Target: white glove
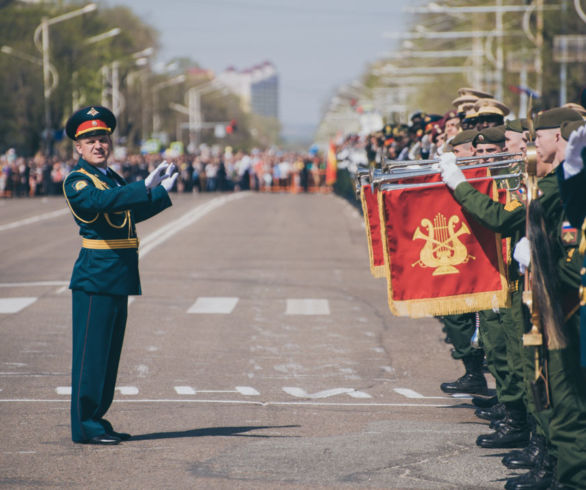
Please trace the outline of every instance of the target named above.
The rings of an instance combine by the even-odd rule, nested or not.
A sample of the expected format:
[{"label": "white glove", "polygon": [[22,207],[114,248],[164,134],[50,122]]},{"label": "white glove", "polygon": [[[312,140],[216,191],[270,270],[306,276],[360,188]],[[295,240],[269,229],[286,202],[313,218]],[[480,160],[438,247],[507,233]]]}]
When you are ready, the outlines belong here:
[{"label": "white glove", "polygon": [[177,179],[179,174],[176,170],[175,164],[170,164],[167,168],[161,184],[165,189],[168,193],[172,189]]},{"label": "white glove", "polygon": [[565,151],[565,160],[563,164],[564,178],[568,179],[578,174],[584,167],[584,162],[582,156],[583,151],[586,147],[586,125],[582,125],[571,133]]},{"label": "white glove", "polygon": [[450,152],[446,152],[439,157],[439,166],[442,180],[450,189],[455,190],[459,184],[466,181],[465,176],[456,163],[456,156]]},{"label": "white glove", "polygon": [[155,168],[146,178],[145,181],[145,185],[147,189],[152,189],[160,184],[164,177],[165,177],[165,173],[169,165],[166,161],[164,161]]},{"label": "white glove", "polygon": [[519,269],[522,275],[524,274],[530,265],[531,257],[530,244],[529,240],[525,236],[519,241],[515,247],[513,254],[513,258],[519,263]]}]

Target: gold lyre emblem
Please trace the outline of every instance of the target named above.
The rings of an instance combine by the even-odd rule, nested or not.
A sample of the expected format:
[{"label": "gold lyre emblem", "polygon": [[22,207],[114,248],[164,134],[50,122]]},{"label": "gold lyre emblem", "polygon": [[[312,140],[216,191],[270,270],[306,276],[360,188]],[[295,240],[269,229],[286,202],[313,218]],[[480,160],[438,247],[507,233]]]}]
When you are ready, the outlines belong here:
[{"label": "gold lyre emblem", "polygon": [[416,262],[412,264],[412,268],[418,265],[422,267],[436,268],[432,275],[437,275],[456,274],[460,272],[455,266],[468,262],[470,259],[475,260],[473,256],[468,254],[467,247],[460,241],[458,237],[463,234],[470,234],[470,230],[464,222],[456,232],[456,225],[461,221],[457,215],[453,215],[447,220],[443,214],[439,213],[434,217],[433,224],[429,219],[425,218],[421,220],[421,227],[428,229],[425,235],[418,226],[413,235],[413,240],[422,239],[426,242],[420,252],[420,259]]}]

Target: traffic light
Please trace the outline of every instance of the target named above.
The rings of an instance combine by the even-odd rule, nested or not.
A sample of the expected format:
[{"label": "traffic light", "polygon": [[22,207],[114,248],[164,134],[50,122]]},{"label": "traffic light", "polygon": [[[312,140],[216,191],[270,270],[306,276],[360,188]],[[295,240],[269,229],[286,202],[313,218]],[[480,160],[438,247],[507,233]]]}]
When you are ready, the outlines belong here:
[{"label": "traffic light", "polygon": [[232,119],[225,129],[227,134],[231,134],[235,132],[237,129],[237,123],[235,119]]}]

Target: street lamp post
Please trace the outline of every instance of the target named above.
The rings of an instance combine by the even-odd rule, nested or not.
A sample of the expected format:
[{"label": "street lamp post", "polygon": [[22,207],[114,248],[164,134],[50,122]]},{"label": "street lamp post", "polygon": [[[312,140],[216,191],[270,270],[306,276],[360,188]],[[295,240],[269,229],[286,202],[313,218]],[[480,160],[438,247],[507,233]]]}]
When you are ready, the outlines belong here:
[{"label": "street lamp post", "polygon": [[[120,28],[116,27],[105,32],[97,35],[92,36],[88,38],[83,41],[83,45],[87,46],[92,45],[111,38],[116,36],[122,32]],[[78,73],[76,69],[72,74],[72,112],[74,112],[81,106],[83,97],[79,93],[77,89],[77,83]]]},{"label": "street lamp post", "polygon": [[37,48],[42,54],[43,80],[44,112],[45,110],[45,124],[44,137],[46,146],[45,151],[49,155],[50,149],[49,143],[51,126],[50,97],[56,85],[51,85],[50,52],[49,26],[93,11],[97,9],[97,5],[93,2],[81,8],[53,18],[43,17],[39,26],[35,29],[33,39]]},{"label": "street lamp post", "polygon": [[153,137],[160,131],[160,118],[158,104],[158,92],[162,89],[174,85],[179,84],[184,82],[186,78],[185,75],[181,74],[168,80],[161,82],[157,84],[152,87],[153,101]]}]

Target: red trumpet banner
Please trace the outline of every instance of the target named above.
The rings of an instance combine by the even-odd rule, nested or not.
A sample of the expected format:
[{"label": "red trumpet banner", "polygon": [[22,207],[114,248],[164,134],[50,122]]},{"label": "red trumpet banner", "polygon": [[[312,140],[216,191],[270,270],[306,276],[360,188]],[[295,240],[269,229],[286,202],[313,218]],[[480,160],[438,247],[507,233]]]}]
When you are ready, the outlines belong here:
[{"label": "red trumpet banner", "polygon": [[[415,318],[473,312],[498,307],[507,307],[509,298],[502,254],[503,250],[501,236],[477,223],[464,212],[447,187],[430,185],[422,187],[387,190],[379,192],[379,212],[381,220],[381,234],[385,258],[389,308],[393,314]],[[496,187],[492,179],[469,182],[479,191],[498,199]]]},{"label": "red trumpet banner", "polygon": [[378,190],[375,188],[373,193],[370,185],[366,185],[361,187],[361,200],[365,224],[371,274],[376,278],[386,277],[385,257],[384,255],[377,196]]},{"label": "red trumpet banner", "polygon": [[[361,200],[365,224],[371,274],[376,278],[386,277],[386,266],[382,240],[378,200],[378,188],[372,188],[369,184],[361,187]],[[441,183],[441,177],[439,173],[429,174],[395,180],[393,184],[400,185],[406,185],[436,182]],[[485,177],[487,173],[487,169],[463,169],[468,177]]]}]

